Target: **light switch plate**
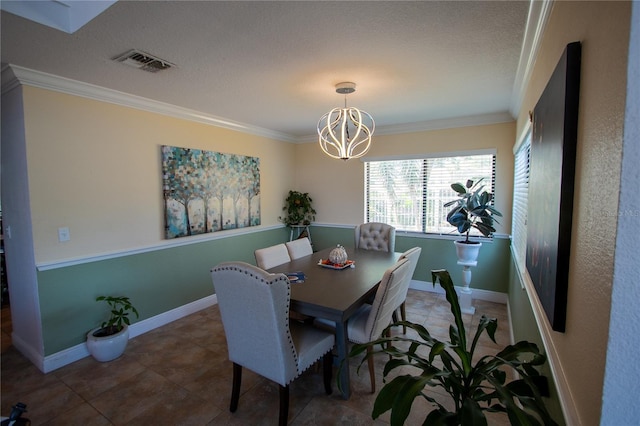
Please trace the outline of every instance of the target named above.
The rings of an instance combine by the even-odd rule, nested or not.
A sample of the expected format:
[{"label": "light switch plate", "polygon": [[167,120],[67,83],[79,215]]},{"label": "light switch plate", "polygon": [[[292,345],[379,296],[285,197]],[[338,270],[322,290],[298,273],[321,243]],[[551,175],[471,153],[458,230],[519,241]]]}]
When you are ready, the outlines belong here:
[{"label": "light switch plate", "polygon": [[62,227],[58,228],[58,236],[59,242],[65,242],[70,240],[70,232],[68,227]]}]

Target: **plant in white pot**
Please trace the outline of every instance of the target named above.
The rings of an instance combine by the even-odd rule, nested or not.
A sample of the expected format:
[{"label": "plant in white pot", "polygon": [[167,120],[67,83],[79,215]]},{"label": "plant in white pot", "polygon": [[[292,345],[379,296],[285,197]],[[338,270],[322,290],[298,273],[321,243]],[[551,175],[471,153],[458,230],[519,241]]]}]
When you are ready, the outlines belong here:
[{"label": "plant in white pot", "polygon": [[139,316],[138,312],[127,297],[99,296],[95,301],[104,301],[109,305],[110,311],[110,316],[108,320],[103,322],[100,327],[95,328],[88,333],[86,342],[89,353],[98,361],[105,362],[115,359],[122,355],[128,342],[129,336],[129,331],[128,327],[130,323],[129,315],[132,311],[138,319]]},{"label": "plant in white pot", "polygon": [[468,180],[464,186],[462,183],[455,183],[450,186],[458,195],[457,199],[445,203],[443,207],[451,207],[446,218],[448,222],[457,229],[460,234],[465,235],[465,241],[455,241],[459,261],[464,262],[475,262],[477,258],[478,253],[481,243],[477,241],[469,241],[470,231],[474,228],[478,230],[483,236],[489,237],[495,232],[494,223],[498,223],[494,216],[502,217],[502,214],[490,204],[494,196],[485,190],[482,184],[483,178],[477,181]]}]

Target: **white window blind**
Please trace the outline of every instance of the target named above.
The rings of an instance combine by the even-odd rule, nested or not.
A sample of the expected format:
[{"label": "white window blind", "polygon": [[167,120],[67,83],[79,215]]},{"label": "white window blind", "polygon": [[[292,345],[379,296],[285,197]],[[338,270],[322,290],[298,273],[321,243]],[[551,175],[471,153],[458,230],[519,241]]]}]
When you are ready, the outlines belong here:
[{"label": "white window blind", "polygon": [[[381,222],[389,224],[401,231],[447,234],[452,232],[452,227],[446,220],[447,210],[442,205],[458,196],[451,188],[451,183],[460,182],[464,185],[468,179],[476,180],[483,179],[484,189],[493,194],[495,185],[495,154],[481,154],[479,155],[458,155],[416,159],[369,161],[365,163],[365,221],[370,222]],[[482,235],[474,228],[471,235]]]},{"label": "white window blind", "polygon": [[529,132],[519,147],[515,155],[514,172],[514,179],[512,219],[512,250],[514,255],[514,259],[520,271],[524,271],[526,266],[527,221],[529,172],[531,133]]}]

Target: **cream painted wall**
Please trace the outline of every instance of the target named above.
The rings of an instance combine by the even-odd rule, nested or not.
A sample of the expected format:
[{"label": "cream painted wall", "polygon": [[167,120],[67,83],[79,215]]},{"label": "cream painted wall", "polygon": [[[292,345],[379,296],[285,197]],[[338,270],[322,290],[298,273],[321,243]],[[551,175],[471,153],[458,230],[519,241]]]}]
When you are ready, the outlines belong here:
[{"label": "cream painted wall", "polygon": [[[462,151],[493,148],[497,151],[496,180],[496,206],[504,215],[497,227],[497,233],[510,234],[513,178],[513,154],[512,149],[515,139],[515,122],[391,135],[374,136],[372,146],[366,158]],[[317,143],[305,143],[296,146],[296,172],[295,189],[308,193],[312,196],[317,213],[316,221],[321,223],[344,224],[361,224],[364,217],[364,165],[360,158],[346,161],[336,160],[324,155]]]},{"label": "cream painted wall", "polygon": [[[24,96],[28,167],[35,255],[37,264],[130,250],[168,243],[163,238],[164,226],[160,145],[171,145],[260,157],[262,226],[277,225],[283,201],[293,179],[293,171],[282,164],[293,164],[295,151],[292,144],[111,104],[32,87],[24,86]],[[58,242],[58,227],[70,227],[71,241]]]},{"label": "cream painted wall", "polygon": [[590,425],[598,424],[600,417],[603,379],[610,310],[619,186],[624,113],[627,54],[631,8],[629,2],[569,2],[561,1],[554,4],[544,35],[530,83],[526,91],[518,121],[518,129],[522,129],[528,119],[528,111],[533,109],[566,45],[574,41],[582,41],[582,59],[574,206],[566,329],[565,333],[550,332],[550,338],[561,363],[561,372],[569,386],[570,397],[578,418],[575,424]]}]

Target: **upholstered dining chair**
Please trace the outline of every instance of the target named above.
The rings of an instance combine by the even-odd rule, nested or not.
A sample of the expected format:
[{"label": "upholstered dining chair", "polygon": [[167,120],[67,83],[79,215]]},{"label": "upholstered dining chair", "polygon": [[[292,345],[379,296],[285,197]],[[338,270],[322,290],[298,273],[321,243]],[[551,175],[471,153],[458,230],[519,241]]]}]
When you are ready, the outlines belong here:
[{"label": "upholstered dining chair", "polygon": [[289,262],[291,259],[285,244],[281,243],[276,245],[255,250],[254,254],[257,266],[262,269],[266,270],[281,264]]},{"label": "upholstered dining chair", "polygon": [[211,272],[227,342],[229,358],[233,365],[233,375],[230,411],[235,413],[239,402],[242,368],[247,368],[268,379],[278,383],[280,391],[279,425],[287,425],[289,398],[289,384],[319,359],[323,358],[324,384],[326,393],[331,395],[332,355],[335,339],[333,334],[318,329],[310,325],[293,321],[289,323],[290,283],[285,274],[271,274],[259,268],[244,262],[226,262],[216,266]]},{"label": "upholstered dining chair", "polygon": [[374,222],[368,222],[355,227],[355,247],[363,249],[372,250],[391,252],[395,251],[395,227],[384,223]]},{"label": "upholstered dining chair", "polygon": [[[386,270],[376,292],[373,304],[363,304],[347,322],[348,340],[353,343],[365,344],[380,338],[385,328],[391,324],[392,316],[402,295],[402,290],[407,282],[411,280],[410,271],[411,267],[409,259],[400,259],[396,264]],[[368,367],[371,384],[371,393],[375,393],[375,379],[374,360],[372,354],[373,348],[368,346]],[[319,318],[314,323],[320,328],[336,327],[333,322]]]},{"label": "upholstered dining chair", "polygon": [[313,249],[311,243],[307,237],[303,237],[292,241],[286,242],[285,244],[288,251],[289,257],[293,260],[309,255],[313,254]]},{"label": "upholstered dining chair", "polygon": [[[400,291],[399,301],[400,301],[399,305],[394,309],[394,313],[400,310],[400,316],[402,321],[406,321],[406,308],[405,304],[408,291],[413,275],[417,266],[421,251],[421,247],[413,247],[402,254],[399,259],[408,259],[410,263],[410,269],[409,274],[410,278],[404,283],[405,285]],[[403,326],[403,334],[406,334],[406,326]]]}]

